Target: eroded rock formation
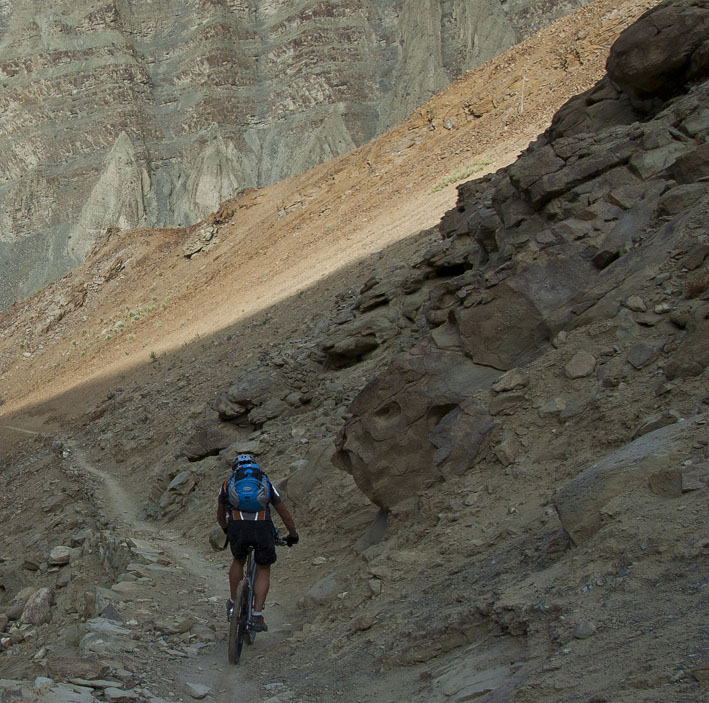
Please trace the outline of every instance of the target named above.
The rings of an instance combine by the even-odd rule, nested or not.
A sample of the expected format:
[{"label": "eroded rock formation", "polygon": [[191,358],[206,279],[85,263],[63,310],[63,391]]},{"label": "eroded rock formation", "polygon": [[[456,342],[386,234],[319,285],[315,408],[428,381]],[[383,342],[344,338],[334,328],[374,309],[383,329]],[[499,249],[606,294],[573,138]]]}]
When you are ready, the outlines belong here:
[{"label": "eroded rock formation", "polygon": [[[622,351],[608,351],[598,368],[595,357],[582,349],[567,361],[564,374],[571,379],[597,375],[599,388],[616,387],[626,368],[647,369],[659,363],[665,381],[701,375],[707,364],[705,339],[709,337],[707,297],[699,281],[706,278],[706,236],[701,222],[708,202],[706,141],[709,136],[707,66],[702,60],[709,12],[707,2],[666,2],[649,12],[618,38],[608,61],[608,74],[597,86],[563,106],[546,133],[534,142],[510,168],[460,187],[458,205],[440,222],[441,241],[418,266],[429,279],[442,278],[419,313],[433,329],[430,337],[369,384],[349,408],[352,414],[339,435],[335,460],[376,504],[385,509],[420,492],[434,478],[468,470],[480,460],[481,436],[494,430],[483,418],[508,412],[525,401],[525,394],[508,394],[506,403],[494,392],[477,412],[478,420],[461,435],[449,418],[468,414],[469,405],[480,403],[479,385],[460,382],[456,371],[462,364],[481,379],[484,369],[511,370],[528,364],[574,331],[623,314],[620,301],[629,300],[649,274],[659,275],[671,250],[685,272],[694,271],[695,289],[680,306],[658,303],[649,312],[643,300],[626,303],[635,319],[618,337],[633,341]],[[540,415],[566,420],[586,410],[591,400],[551,398],[539,406]],[[504,463],[512,462],[514,443],[497,422],[498,457]],[[697,27],[679,52],[666,61],[680,27]],[[440,378],[434,400],[426,404],[419,389]],[[441,447],[448,447],[456,459],[443,473],[439,468]],[[565,524],[570,535],[587,534],[593,530]],[[401,372],[410,366],[427,369],[419,378]],[[618,489],[624,478],[603,479]],[[439,370],[441,354],[448,355],[443,370]],[[483,385],[490,388],[496,376],[488,376]],[[600,518],[586,516],[597,530]],[[638,54],[652,58],[641,63]]]}]

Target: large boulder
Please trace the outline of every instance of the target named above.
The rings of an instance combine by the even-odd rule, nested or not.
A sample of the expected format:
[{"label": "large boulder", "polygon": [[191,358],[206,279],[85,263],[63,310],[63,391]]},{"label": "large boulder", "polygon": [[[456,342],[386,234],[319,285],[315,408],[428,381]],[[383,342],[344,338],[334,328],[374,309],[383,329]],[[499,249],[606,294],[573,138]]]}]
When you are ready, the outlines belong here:
[{"label": "large boulder", "polygon": [[627,125],[637,121],[640,113],[633,107],[631,99],[611,83],[610,79],[606,76],[590,90],[573,97],[555,113],[548,133],[551,139],[596,133],[603,129],[617,125]]},{"label": "large boulder", "polygon": [[210,456],[216,456],[221,451],[229,446],[239,437],[237,429],[229,423],[215,421],[217,422],[206,422],[197,428],[187,440],[183,446],[180,455],[185,457],[191,462],[198,461]]},{"label": "large boulder", "polygon": [[560,321],[567,315],[566,308],[596,278],[592,266],[581,258],[559,255],[548,260],[528,266],[515,275],[481,293],[473,293],[455,312],[465,353],[475,362],[502,370],[509,370],[538,356],[547,345]]},{"label": "large boulder", "polygon": [[338,436],[333,460],[337,466],[352,474],[359,488],[377,505],[387,511],[397,504],[447,476],[462,473],[472,466],[494,422],[486,410],[470,398],[477,390],[491,385],[499,375],[495,370],[478,365],[458,353],[438,350],[431,343],[417,346],[408,356],[394,362],[388,370],[368,384],[350,406],[351,417]]},{"label": "large boulder", "polygon": [[350,366],[359,362],[385,342],[397,335],[399,331],[398,323],[398,314],[393,310],[388,308],[365,314],[346,324],[337,327],[325,337],[322,343],[321,350],[327,358],[330,365],[335,368],[342,368]]},{"label": "large boulder", "polygon": [[[217,396],[214,406],[221,420],[225,420],[233,424],[248,427],[260,427],[265,422],[281,414],[285,408],[283,401],[290,391],[285,377],[275,369],[255,365],[243,371],[227,390]],[[274,412],[275,406],[279,409]],[[231,442],[235,441],[233,436]]]},{"label": "large boulder", "polygon": [[527,295],[514,289],[506,282],[494,287],[488,299],[481,300],[480,304],[459,308],[455,313],[466,353],[476,362],[502,370],[509,370],[524,361],[528,361],[536,356],[551,337],[551,333],[540,312]]},{"label": "large boulder", "polygon": [[709,30],[709,4],[704,0],[667,0],[649,11],[622,33],[613,45],[607,63],[607,71],[611,81],[633,98],[642,101],[657,97],[664,100],[682,91],[690,77],[693,81],[705,77],[706,62],[703,58]]},{"label": "large boulder", "polygon": [[589,539],[603,527],[608,518],[603,508],[620,494],[641,491],[651,492],[651,478],[670,469],[679,469],[691,452],[692,444],[700,439],[707,440],[706,425],[688,421],[667,426],[646,434],[614,451],[580,473],[560,490],[554,497],[554,504],[564,529],[574,543],[579,544]]},{"label": "large boulder", "polygon": [[[665,376],[671,380],[686,378],[701,375],[709,365],[709,319],[700,319],[695,328],[691,330],[685,342],[671,357],[663,369]],[[706,308],[703,308],[707,315]]]},{"label": "large boulder", "polygon": [[230,421],[245,418],[252,409],[275,397],[280,398],[284,395],[284,382],[278,373],[271,369],[257,368],[249,368],[243,372],[225,392],[219,395],[215,402],[215,408],[221,419]]}]

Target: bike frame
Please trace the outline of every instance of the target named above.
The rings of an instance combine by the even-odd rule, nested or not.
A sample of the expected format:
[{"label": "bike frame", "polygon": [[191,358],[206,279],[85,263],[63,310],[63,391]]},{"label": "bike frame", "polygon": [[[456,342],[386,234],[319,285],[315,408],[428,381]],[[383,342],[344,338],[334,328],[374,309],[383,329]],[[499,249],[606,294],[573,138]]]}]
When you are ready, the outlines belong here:
[{"label": "bike frame", "polygon": [[[253,607],[254,585],[256,570],[256,564],[254,556],[254,548],[249,545],[244,566],[244,575],[238,586],[230,623],[228,646],[228,656],[231,664],[238,664],[244,640],[249,645],[253,644],[257,633],[253,631],[251,620]],[[285,540],[279,537],[277,529],[275,542],[278,546],[286,544]]]},{"label": "bike frame", "polygon": [[251,630],[251,619],[253,607],[254,586],[256,567],[254,556],[254,551],[253,547],[249,547],[244,568],[244,577],[248,583],[248,589],[249,595],[246,613],[246,621],[245,625],[247,632],[251,637],[251,641],[247,642],[251,644],[255,635]]}]

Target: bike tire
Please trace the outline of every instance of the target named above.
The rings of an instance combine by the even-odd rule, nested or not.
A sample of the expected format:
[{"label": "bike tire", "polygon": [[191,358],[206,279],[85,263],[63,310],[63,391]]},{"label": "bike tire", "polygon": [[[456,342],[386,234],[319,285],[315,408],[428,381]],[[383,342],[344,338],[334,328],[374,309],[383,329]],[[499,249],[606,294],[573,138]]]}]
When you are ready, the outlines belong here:
[{"label": "bike tire", "polygon": [[249,599],[251,596],[249,583],[247,579],[244,579],[238,584],[232,617],[230,623],[228,647],[228,655],[230,664],[235,665],[239,663],[242,649],[245,637],[248,640],[247,624]]}]

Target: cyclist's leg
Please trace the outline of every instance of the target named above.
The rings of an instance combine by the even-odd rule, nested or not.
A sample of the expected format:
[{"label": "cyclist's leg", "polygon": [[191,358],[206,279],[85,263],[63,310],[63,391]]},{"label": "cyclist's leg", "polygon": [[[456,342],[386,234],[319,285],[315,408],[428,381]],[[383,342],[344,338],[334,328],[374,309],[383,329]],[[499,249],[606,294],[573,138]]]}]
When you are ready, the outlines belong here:
[{"label": "cyclist's leg", "polygon": [[262,612],[265,604],[270,585],[270,564],[262,565],[256,563],[256,573],[254,583],[254,603],[253,610],[258,613]]},{"label": "cyclist's leg", "polygon": [[243,569],[246,558],[248,548],[245,542],[244,525],[242,521],[230,521],[228,528],[229,542],[233,558],[229,573],[230,597],[232,601],[235,599],[237,586],[243,577]]},{"label": "cyclist's leg", "polygon": [[[269,521],[263,521],[255,524],[255,554],[256,572],[254,584],[254,614],[256,618],[262,612],[270,586],[270,567],[276,560],[275,542],[273,524]],[[266,629],[265,625],[262,621],[263,629]]]},{"label": "cyclist's leg", "polygon": [[243,579],[244,564],[245,560],[239,560],[234,558],[231,565],[229,573],[230,595],[231,600],[234,601],[236,597],[236,592],[239,582]]}]

